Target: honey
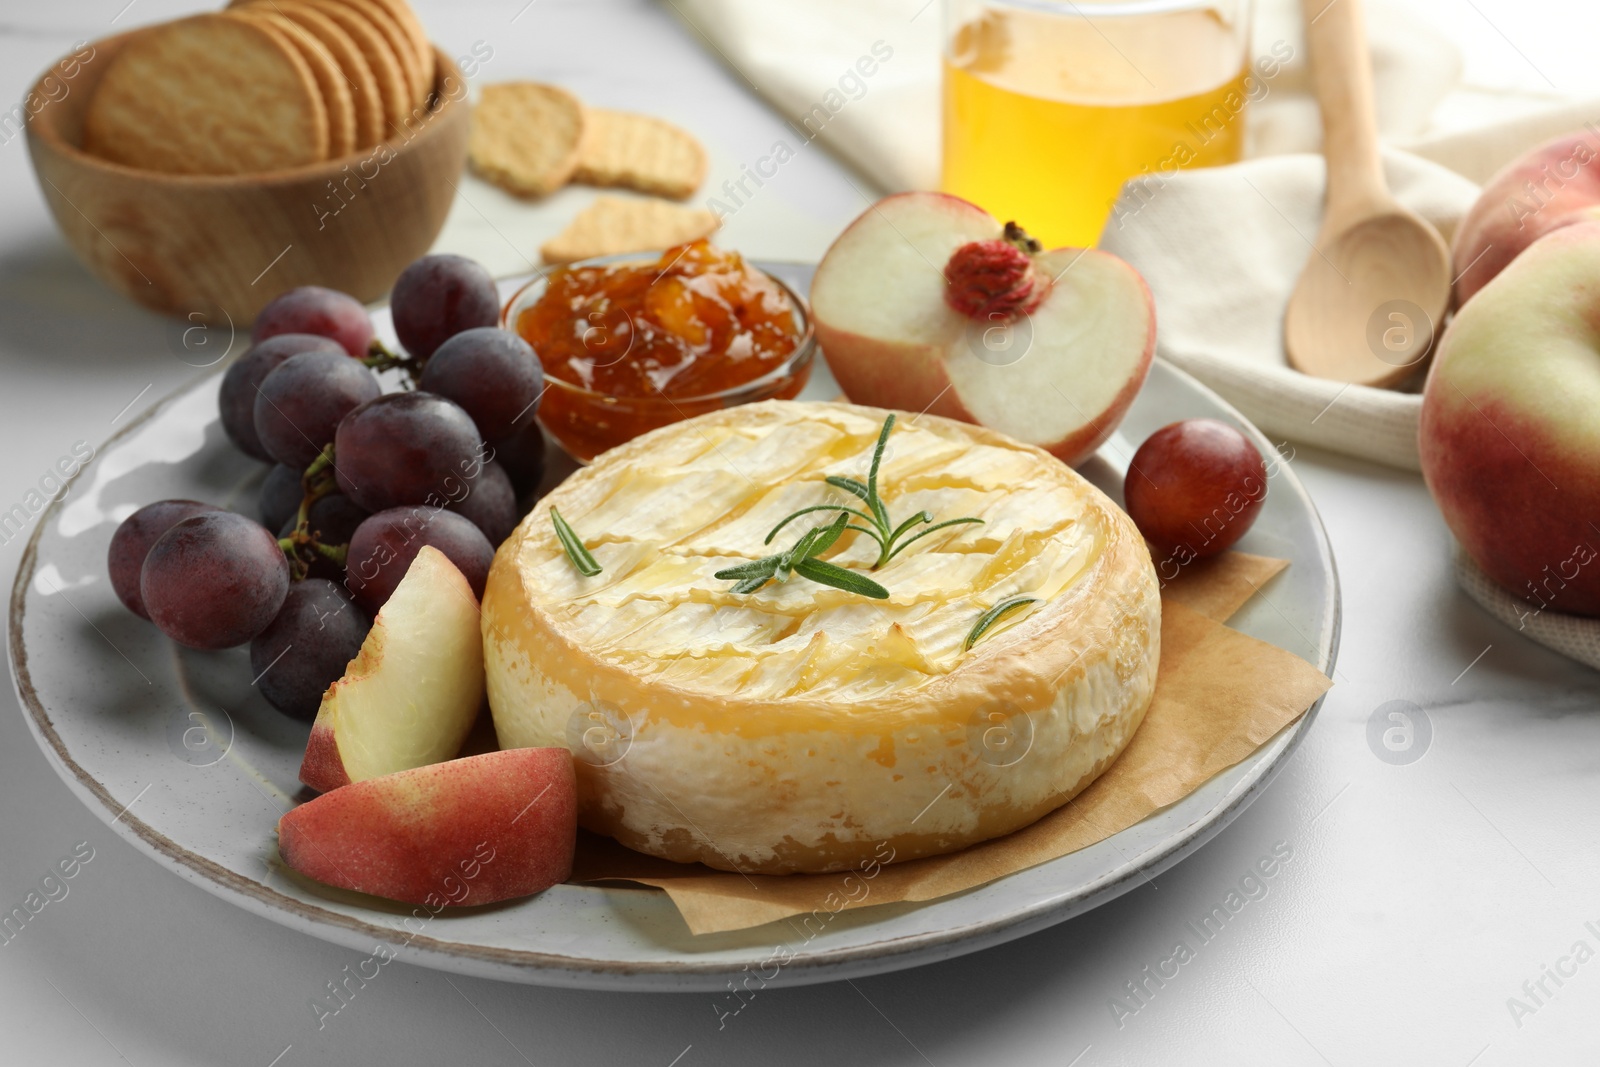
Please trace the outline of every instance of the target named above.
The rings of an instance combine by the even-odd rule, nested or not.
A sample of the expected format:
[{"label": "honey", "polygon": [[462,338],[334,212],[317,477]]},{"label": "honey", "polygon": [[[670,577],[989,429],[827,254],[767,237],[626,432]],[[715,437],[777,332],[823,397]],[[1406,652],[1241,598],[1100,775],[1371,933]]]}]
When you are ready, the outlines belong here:
[{"label": "honey", "polygon": [[1086,16],[1065,5],[1061,12],[992,8],[956,29],[943,64],[943,190],[977,203],[1001,220],[1015,220],[1050,247],[1094,245],[1125,180],[1138,175],[1238,161],[1243,151],[1245,105],[1252,86],[1240,33],[1211,9]]}]

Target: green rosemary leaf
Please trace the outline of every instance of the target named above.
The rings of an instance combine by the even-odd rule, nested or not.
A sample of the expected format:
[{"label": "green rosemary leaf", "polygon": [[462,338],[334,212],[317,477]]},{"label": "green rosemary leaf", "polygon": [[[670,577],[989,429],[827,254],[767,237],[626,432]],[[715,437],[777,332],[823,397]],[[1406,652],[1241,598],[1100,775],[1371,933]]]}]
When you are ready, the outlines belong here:
[{"label": "green rosemary leaf", "polygon": [[892,524],[886,506],[875,494],[869,504],[877,518],[875,524],[887,540],[890,534]]},{"label": "green rosemary leaf", "polygon": [[882,458],[887,446],[887,442],[897,417],[891,412],[886,418],[875,447],[869,470],[866,501],[877,520],[876,526],[887,536],[892,525],[886,508],[882,501],[878,491],[878,477]]},{"label": "green rosemary leaf", "polygon": [[963,646],[963,651],[970,650],[973,646],[1002,616],[1015,609],[1027,604],[1037,602],[1039,598],[1025,595],[1016,595],[1002,600],[982,614],[968,635]]},{"label": "green rosemary leaf", "polygon": [[849,525],[849,515],[842,513],[828,526],[813,528],[804,535],[785,553],[778,560],[775,576],[781,581],[786,579],[799,561],[816,557],[833,545]]},{"label": "green rosemary leaf", "polygon": [[851,528],[848,514],[840,514],[830,526],[824,528],[817,538],[808,548],[805,554],[805,558],[816,558],[833,546],[847,529]]},{"label": "green rosemary leaf", "polygon": [[757,575],[745,579],[732,587],[731,592],[742,595],[755,592],[765,585],[772,578],[771,574]]},{"label": "green rosemary leaf", "polygon": [[561,516],[553,506],[550,510],[551,520],[558,538],[569,559],[577,570],[585,576],[590,577],[601,574],[602,568],[570,525]]},{"label": "green rosemary leaf", "polygon": [[919,532],[891,550],[886,560],[891,559],[913,543],[930,534],[946,527],[962,524],[983,524],[984,520],[974,517],[961,517],[937,523]]},{"label": "green rosemary leaf", "polygon": [[932,522],[933,516],[930,511],[923,510],[908,518],[894,529],[889,539],[891,545],[916,524]]},{"label": "green rosemary leaf", "polygon": [[824,481],[829,485],[851,493],[864,501],[870,498],[867,486],[852,478],[838,475],[830,475]]},{"label": "green rosemary leaf", "polygon": [[889,598],[889,592],[878,583],[858,573],[819,559],[807,558],[796,562],[795,573],[812,581],[875,599],[883,600]]},{"label": "green rosemary leaf", "polygon": [[779,556],[774,575],[778,581],[786,581],[797,560],[806,558],[812,545],[825,528],[817,527],[806,532],[785,552]]},{"label": "green rosemary leaf", "polygon": [[759,574],[765,577],[772,577],[778,556],[768,556],[750,562],[729,567],[714,573],[713,578],[728,580],[734,580],[748,578]]},{"label": "green rosemary leaf", "polygon": [[885,420],[875,447],[869,470],[869,476],[867,484],[868,493],[872,496],[877,496],[877,480],[882,457],[886,449],[888,439],[896,420],[896,416],[891,412]]},{"label": "green rosemary leaf", "polygon": [[832,510],[857,516],[869,522],[874,522],[873,517],[863,512],[843,505],[833,504],[820,504],[801,509],[787,516],[774,527],[766,536],[763,543],[770,544],[777,534],[791,521],[801,516],[819,511]]}]

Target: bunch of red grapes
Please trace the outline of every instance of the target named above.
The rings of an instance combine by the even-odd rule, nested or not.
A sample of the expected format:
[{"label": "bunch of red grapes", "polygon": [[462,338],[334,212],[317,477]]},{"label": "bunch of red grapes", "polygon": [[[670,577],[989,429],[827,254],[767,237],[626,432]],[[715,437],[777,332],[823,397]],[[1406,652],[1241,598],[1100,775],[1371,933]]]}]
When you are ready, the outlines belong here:
[{"label": "bunch of red grapes", "polygon": [[[463,256],[437,255],[422,258],[403,271],[391,293],[391,311],[404,354],[384,349],[363,306],[351,296],[317,286],[291,289],[266,306],[253,324],[252,347],[226,370],[219,393],[220,419],[226,434],[242,452],[274,465],[261,487],[259,520],[193,500],[166,500],[141,508],[118,527],[109,550],[110,580],[122,602],[182,646],[216,650],[248,643],[257,684],[270,704],[298,719],[314,718],[323,694],[357,653],[375,616],[424,544],[445,553],[481,597],[495,548],[512,532],[543,473],[544,444],[534,416],[543,385],[542,367],[528,343],[499,327],[499,291],[486,269]],[[377,371],[401,369],[405,388],[384,393]]]}]

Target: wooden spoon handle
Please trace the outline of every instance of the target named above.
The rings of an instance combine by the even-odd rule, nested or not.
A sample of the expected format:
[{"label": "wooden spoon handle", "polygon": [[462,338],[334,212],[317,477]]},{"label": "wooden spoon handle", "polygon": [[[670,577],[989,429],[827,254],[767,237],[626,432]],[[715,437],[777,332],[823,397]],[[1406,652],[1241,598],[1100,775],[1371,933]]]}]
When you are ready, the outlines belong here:
[{"label": "wooden spoon handle", "polygon": [[1327,170],[1327,190],[1323,228],[1325,233],[1338,232],[1344,219],[1364,214],[1373,204],[1389,200],[1380,162],[1373,100],[1372,79],[1361,0],[1302,0],[1310,62],[1322,119],[1324,156]]}]

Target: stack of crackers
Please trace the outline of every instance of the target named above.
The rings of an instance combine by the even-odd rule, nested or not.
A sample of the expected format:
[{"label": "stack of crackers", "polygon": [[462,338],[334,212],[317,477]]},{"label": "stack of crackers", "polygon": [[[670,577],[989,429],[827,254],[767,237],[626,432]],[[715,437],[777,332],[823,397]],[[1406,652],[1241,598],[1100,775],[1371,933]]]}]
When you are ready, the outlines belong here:
[{"label": "stack of crackers", "polygon": [[87,107],[83,147],[96,155],[128,166],[179,174],[244,174],[279,170],[346,156],[412,131],[427,112],[435,81],[435,53],[420,22],[406,0],[234,0],[226,11],[203,14],[134,31],[112,60]]},{"label": "stack of crackers", "polygon": [[631,197],[601,196],[576,216],[567,228],[540,247],[546,263],[564,263],[591,257],[664,248],[705,237],[719,226],[716,215],[669,202],[690,198],[704,179],[708,163],[704,149],[693,135],[659,118],[585,106],[574,94],[555,86],[526,81],[487,85],[474,109],[468,157],[475,172],[518,197],[543,197],[571,182],[595,186],[626,188],[645,195]]}]

